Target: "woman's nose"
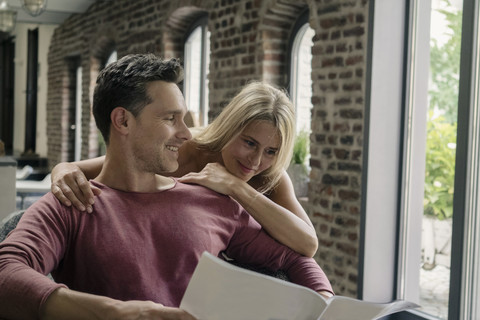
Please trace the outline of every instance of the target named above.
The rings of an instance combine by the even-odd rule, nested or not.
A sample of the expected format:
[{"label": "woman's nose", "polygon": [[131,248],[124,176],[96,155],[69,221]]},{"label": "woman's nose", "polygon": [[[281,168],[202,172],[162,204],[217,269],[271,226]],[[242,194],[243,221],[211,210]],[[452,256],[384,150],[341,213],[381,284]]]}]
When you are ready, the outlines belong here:
[{"label": "woman's nose", "polygon": [[252,167],[259,167],[261,162],[262,154],[260,151],[255,151],[250,154],[249,161]]}]

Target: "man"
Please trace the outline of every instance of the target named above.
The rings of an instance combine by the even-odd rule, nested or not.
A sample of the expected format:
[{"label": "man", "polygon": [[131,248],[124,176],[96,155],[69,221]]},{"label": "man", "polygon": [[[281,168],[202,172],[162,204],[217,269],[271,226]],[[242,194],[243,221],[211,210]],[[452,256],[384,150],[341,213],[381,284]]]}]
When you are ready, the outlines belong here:
[{"label": "man", "polygon": [[[218,255],[223,251],[236,260],[275,270],[280,268],[286,270],[292,281],[327,294],[333,293],[331,287],[323,272],[313,260],[299,255],[270,238],[260,227],[235,201],[200,186],[183,184],[155,172],[174,172],[177,168],[178,147],[192,136],[182,120],[187,111],[182,94],[177,85],[182,78],[182,68],[176,60],[162,60],[150,54],[127,56],[108,66],[99,76],[94,94],[93,111],[97,125],[107,144],[106,158],[101,173],[92,183],[102,191],[95,202],[93,214],[84,214],[71,207],[62,206],[50,192],[26,211],[17,227],[0,246],[0,318],[14,319],[189,319],[194,317],[177,308],[203,250]],[[57,284],[43,276],[51,272]]]}]

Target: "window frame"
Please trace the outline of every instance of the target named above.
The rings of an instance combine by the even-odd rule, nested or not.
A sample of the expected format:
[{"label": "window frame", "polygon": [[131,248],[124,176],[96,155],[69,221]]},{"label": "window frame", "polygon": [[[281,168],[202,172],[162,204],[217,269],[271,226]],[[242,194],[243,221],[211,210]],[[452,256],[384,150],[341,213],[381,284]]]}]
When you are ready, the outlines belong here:
[{"label": "window frame", "polygon": [[[459,88],[458,118],[456,163],[466,163],[466,166],[456,166],[455,173],[453,211],[451,271],[449,305],[449,318],[467,319],[476,318],[480,315],[479,306],[472,300],[480,298],[478,290],[480,270],[478,272],[480,245],[478,241],[478,233],[480,225],[477,216],[480,206],[477,200],[480,179],[479,175],[480,165],[479,161],[480,157],[479,149],[480,145],[480,116],[478,111],[480,83],[480,51],[478,38],[480,26],[479,21],[479,0],[464,0],[463,5],[461,52]],[[476,282],[475,287],[470,284]]]},{"label": "window frame", "polygon": [[[368,31],[365,106],[364,149],[362,183],[362,194],[359,253],[358,286],[358,298],[371,301],[389,302],[395,298],[395,273],[397,244],[397,227],[398,199],[400,188],[398,181],[400,174],[402,137],[401,133],[403,105],[403,94],[404,72],[403,66],[405,49],[405,19],[408,0],[389,0],[370,3],[368,16]],[[376,285],[381,278],[382,286]]]},{"label": "window frame", "polygon": [[[404,159],[409,156],[409,151],[403,147],[408,141],[407,131],[411,129],[411,109],[403,109],[420,88],[407,84],[414,75],[416,65],[407,68],[409,60],[419,51],[411,46],[413,33],[411,15],[417,9],[417,0],[391,1],[377,1],[370,7],[367,68],[366,113],[364,167],[361,234],[359,272],[359,297],[366,300],[385,301],[404,298],[405,290],[402,283],[396,280],[404,276],[404,267],[397,254],[405,249],[405,242],[397,241],[404,231],[400,224],[405,223],[404,213],[408,204],[404,191],[410,181]],[[480,103],[480,83],[479,0],[463,0],[463,13],[459,92],[456,161],[457,165],[455,170],[450,285],[448,319],[468,319],[479,316],[480,312],[475,300],[480,299],[479,246],[480,219],[477,215],[480,210],[480,204],[477,199],[480,192],[480,112],[476,109]],[[391,315],[388,319],[437,319],[426,314],[411,310]],[[380,278],[382,288],[374,290]],[[402,67],[402,73],[397,68],[398,62]],[[389,70],[388,74],[381,74],[382,70]],[[403,23],[398,16],[403,13]],[[399,56],[398,51],[403,52],[403,58]],[[398,146],[396,150],[387,144]],[[388,136],[387,142],[383,136]]]}]

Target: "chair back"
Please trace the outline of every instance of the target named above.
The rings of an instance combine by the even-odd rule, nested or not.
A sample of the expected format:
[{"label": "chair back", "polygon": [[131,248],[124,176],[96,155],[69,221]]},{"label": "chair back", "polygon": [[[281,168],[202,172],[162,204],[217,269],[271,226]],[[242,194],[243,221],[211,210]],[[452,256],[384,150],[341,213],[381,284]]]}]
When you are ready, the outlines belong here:
[{"label": "chair back", "polygon": [[21,211],[16,211],[10,214],[6,217],[0,222],[0,242],[4,240],[10,232],[11,231],[15,228],[23,214],[25,210],[19,210]]}]

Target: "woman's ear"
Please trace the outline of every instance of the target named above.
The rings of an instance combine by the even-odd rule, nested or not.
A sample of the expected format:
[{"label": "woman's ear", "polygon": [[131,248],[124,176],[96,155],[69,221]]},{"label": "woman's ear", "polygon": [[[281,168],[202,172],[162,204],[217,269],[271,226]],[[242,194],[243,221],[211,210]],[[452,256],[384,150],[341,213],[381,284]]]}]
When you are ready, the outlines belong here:
[{"label": "woman's ear", "polygon": [[129,131],[129,123],[131,118],[131,114],[129,111],[122,107],[116,107],[111,113],[110,117],[111,119],[111,123],[112,129],[113,129],[117,131],[121,134],[127,134]]}]

